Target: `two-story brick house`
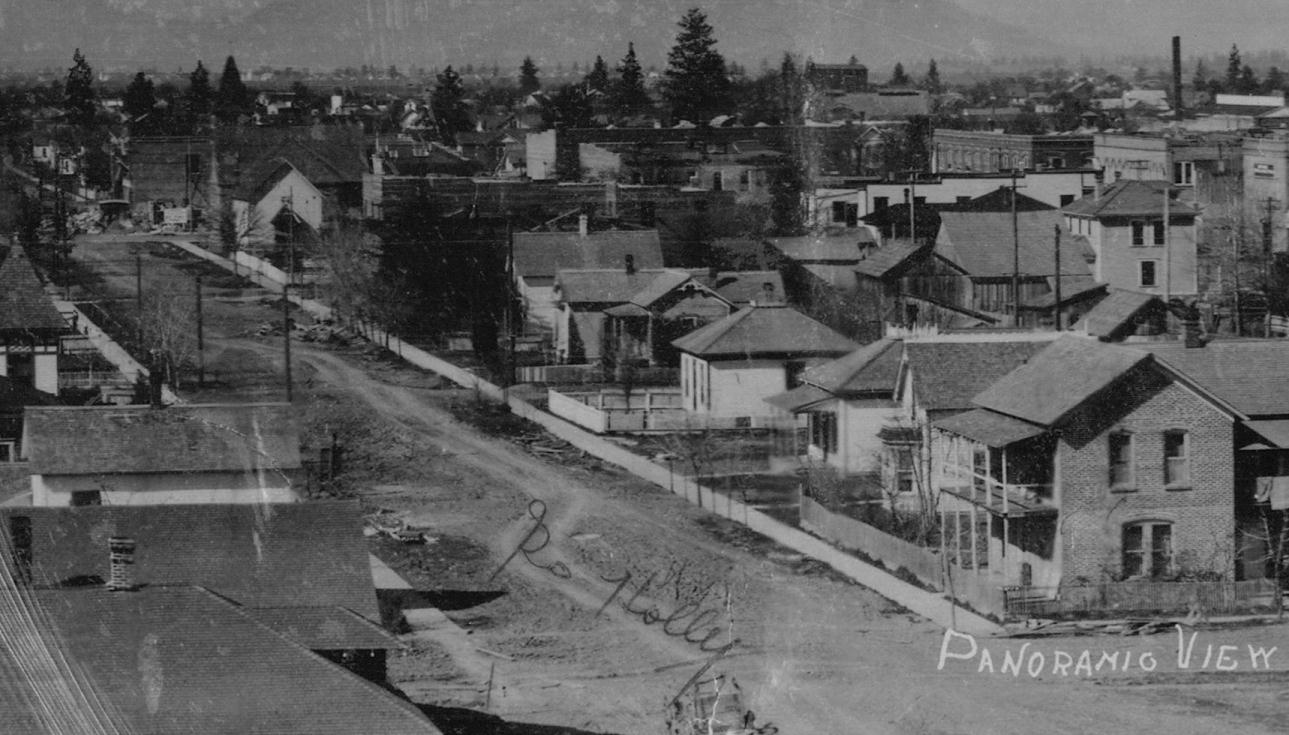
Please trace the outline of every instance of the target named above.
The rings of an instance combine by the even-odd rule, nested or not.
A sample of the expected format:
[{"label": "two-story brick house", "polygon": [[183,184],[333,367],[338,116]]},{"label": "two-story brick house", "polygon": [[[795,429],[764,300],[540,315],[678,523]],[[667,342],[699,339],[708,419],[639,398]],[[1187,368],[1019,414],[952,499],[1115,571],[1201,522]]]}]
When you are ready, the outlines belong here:
[{"label": "two-story brick house", "polygon": [[1066,335],[974,397],[977,408],[936,422],[936,482],[942,493],[945,551],[964,569],[971,569],[994,585],[1041,588],[1051,595],[1070,585],[1138,578],[1233,578],[1236,564],[1233,442],[1238,414],[1221,398],[1146,351]]}]

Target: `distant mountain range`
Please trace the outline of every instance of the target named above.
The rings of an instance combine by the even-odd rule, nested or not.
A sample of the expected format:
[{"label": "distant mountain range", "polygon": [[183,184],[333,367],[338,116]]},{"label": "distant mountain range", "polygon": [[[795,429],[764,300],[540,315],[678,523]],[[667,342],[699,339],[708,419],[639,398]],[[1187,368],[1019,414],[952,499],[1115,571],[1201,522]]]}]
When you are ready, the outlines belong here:
[{"label": "distant mountain range", "polygon": [[190,69],[199,57],[216,71],[226,54],[234,55],[243,69],[260,65],[323,68],[358,66],[439,67],[449,63],[516,67],[525,54],[542,66],[588,62],[600,53],[612,66],[625,52],[628,41],[634,41],[643,64],[662,67],[676,33],[676,22],[691,4],[706,9],[722,54],[755,70],[763,58],[773,64],[788,50],[823,61],[843,61],[854,55],[882,79],[899,60],[915,75],[924,72],[926,60],[954,61],[1076,53],[1073,47],[944,0],[561,0],[0,0],[0,65],[21,69],[68,66],[74,47],[80,47],[95,68],[127,71],[141,68]]}]

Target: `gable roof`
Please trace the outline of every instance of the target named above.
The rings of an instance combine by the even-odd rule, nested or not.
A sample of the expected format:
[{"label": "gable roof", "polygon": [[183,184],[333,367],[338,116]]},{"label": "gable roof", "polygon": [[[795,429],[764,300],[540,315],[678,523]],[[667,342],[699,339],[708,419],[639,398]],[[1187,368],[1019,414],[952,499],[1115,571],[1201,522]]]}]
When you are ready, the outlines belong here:
[{"label": "gable roof", "polygon": [[313,651],[361,649],[372,650],[395,650],[406,648],[403,643],[375,623],[343,607],[318,607],[245,608],[248,615],[261,624]]},{"label": "gable roof", "polygon": [[[1013,192],[1009,186],[1001,186],[994,190],[960,203],[955,203],[938,206],[941,211],[1011,212]],[[1015,207],[1018,212],[1047,211],[1057,209],[1051,205],[1028,196],[1020,192],[1015,192]]]},{"label": "gable roof", "polygon": [[802,376],[802,382],[816,386],[833,394],[878,393],[889,395],[894,394],[903,353],[903,343],[899,340],[881,339],[830,362],[807,369]]},{"label": "gable roof", "polygon": [[769,284],[776,299],[782,299],[785,293],[782,275],[776,270],[718,271],[714,280],[708,269],[687,269],[688,273],[697,281],[738,307],[748,306],[753,301],[760,303],[766,301],[767,296],[765,285]]},{"label": "gable roof", "polygon": [[[1016,240],[1013,239],[1013,222],[1011,212],[963,212],[947,211],[941,213],[941,228],[934,251],[972,277],[1011,277],[1014,272],[1018,246],[1020,275],[1045,276],[1052,274],[1055,268],[1054,249],[1054,228],[1060,226],[1064,231],[1062,214],[1057,210],[1036,211],[1016,214]],[[1063,276],[1091,276],[1087,262],[1079,258],[1065,257],[1061,264]]]},{"label": "gable roof", "polygon": [[177,405],[159,409],[146,406],[36,407],[26,410],[24,451],[32,474],[93,474],[232,471],[237,472],[275,472],[300,468],[299,429],[293,407],[288,404],[214,404],[206,405]]},{"label": "gable roof", "polygon": [[1053,426],[1085,402],[1122,378],[1130,371],[1152,360],[1150,353],[1084,338],[1065,335],[977,395],[973,402],[986,409],[1043,426]]},{"label": "gable roof", "polygon": [[118,506],[7,508],[0,511],[4,517],[23,516],[31,518],[33,580],[50,586],[80,576],[108,578],[107,537],[115,535],[136,539],[134,574],[137,583],[151,585],[187,584],[204,586],[246,607],[344,607],[370,619],[379,619],[369,561],[363,538],[360,510],[355,501],[322,501],[305,503],[261,504],[189,504]]},{"label": "gable roof", "polygon": [[576,269],[625,269],[625,256],[631,254],[636,270],[659,269],[663,267],[662,247],[657,230],[637,231],[607,231],[590,233],[584,237],[575,232],[523,232],[514,234],[513,272],[517,277],[553,276],[561,270]]},{"label": "gable roof", "polygon": [[1148,342],[1133,345],[1137,348],[1150,352],[1158,360],[1217,397],[1246,417],[1289,416],[1289,341],[1272,339],[1268,340],[1215,340],[1200,348],[1187,348],[1183,342]]},{"label": "gable roof", "polygon": [[672,345],[677,349],[703,358],[730,357],[751,357],[759,355],[795,355],[799,356],[840,355],[857,348],[855,342],[808,316],[785,305],[749,306],[673,341]]},{"label": "gable roof", "polygon": [[659,287],[669,284],[667,291],[690,279],[687,273],[658,269],[644,269],[628,273],[622,268],[612,269],[562,269],[556,274],[555,281],[561,301],[572,304],[589,303],[610,303],[615,304],[636,303],[641,306],[648,305],[638,303],[634,297],[639,293],[651,303],[666,291],[655,293],[654,283],[659,283]]},{"label": "gable roof", "polygon": [[928,411],[959,411],[971,408],[975,396],[1051,343],[1051,339],[1018,341],[908,342],[905,346],[906,363],[913,375],[913,389],[918,402]]},{"label": "gable roof", "polygon": [[875,278],[881,278],[902,267],[924,252],[925,247],[903,239],[902,241],[891,241],[879,247],[867,251],[853,268],[857,273]]},{"label": "gable roof", "polygon": [[24,592],[22,604],[0,606],[0,625],[10,637],[45,655],[22,653],[10,646],[0,646],[0,706],[7,731],[29,733],[65,731],[184,733],[190,735],[241,735],[245,733],[305,733],[331,735],[377,732],[393,735],[432,735],[440,732],[414,705],[326,660],[259,623],[232,604],[201,588],[144,588],[133,592],[111,592],[98,587]]},{"label": "gable roof", "polygon": [[45,291],[32,265],[21,247],[12,245],[0,261],[0,331],[20,330],[45,331],[62,331],[66,329],[66,324]]},{"label": "gable roof", "polygon": [[[1067,214],[1101,218],[1110,217],[1163,215],[1163,198],[1165,191],[1177,192],[1170,183],[1165,181],[1124,179],[1113,183],[1103,189],[1100,197],[1093,193],[1064,207],[1062,211]],[[1174,217],[1195,217],[1199,212],[1191,205],[1173,198],[1169,203],[1170,220]]]},{"label": "gable roof", "polygon": [[1109,339],[1135,326],[1134,319],[1143,311],[1153,304],[1159,308],[1164,308],[1163,300],[1157,295],[1122,289],[1109,289],[1107,296],[1086,313],[1074,329],[1082,329],[1086,334],[1104,339]]}]

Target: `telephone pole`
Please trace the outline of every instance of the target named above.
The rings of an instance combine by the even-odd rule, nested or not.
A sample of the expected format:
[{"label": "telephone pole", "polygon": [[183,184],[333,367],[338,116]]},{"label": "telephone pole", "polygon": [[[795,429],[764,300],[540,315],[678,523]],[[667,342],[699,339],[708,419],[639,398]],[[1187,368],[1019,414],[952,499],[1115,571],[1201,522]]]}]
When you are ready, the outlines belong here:
[{"label": "telephone pole", "polygon": [[1055,260],[1054,283],[1054,323],[1056,331],[1061,331],[1063,327],[1062,322],[1062,291],[1061,284],[1062,280],[1061,261],[1061,227],[1058,223],[1054,228],[1054,246]]},{"label": "telephone pole", "polygon": [[1012,309],[1012,327],[1019,326],[1020,288],[1019,233],[1017,206],[1017,171],[1014,167],[1011,171],[1011,183],[1010,210],[1012,223],[1013,247]]},{"label": "telephone pole", "polygon": [[200,274],[195,279],[196,328],[198,359],[198,387],[204,387],[205,364],[204,363],[204,338],[202,304],[202,282]]}]

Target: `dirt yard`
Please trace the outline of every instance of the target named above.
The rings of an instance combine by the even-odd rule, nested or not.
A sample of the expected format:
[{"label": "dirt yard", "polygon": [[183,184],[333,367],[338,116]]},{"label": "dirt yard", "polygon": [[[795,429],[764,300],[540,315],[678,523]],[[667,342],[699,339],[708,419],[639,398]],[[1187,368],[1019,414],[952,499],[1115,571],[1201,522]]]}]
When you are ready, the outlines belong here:
[{"label": "dirt yard", "polygon": [[[445,707],[474,707],[511,720],[615,733],[662,733],[667,702],[705,665],[736,677],[758,721],[773,721],[786,733],[923,733],[1282,732],[1289,646],[1269,658],[1275,673],[1211,681],[1191,672],[1153,680],[1140,670],[1102,670],[1086,677],[1052,673],[1058,651],[1124,651],[1124,660],[1155,648],[1162,666],[1175,656],[1176,635],[977,642],[977,649],[994,648],[996,670],[1005,649],[1045,655],[1037,676],[984,671],[980,657],[950,659],[939,669],[943,630],[820,566],[739,527],[706,514],[674,495],[548,441],[532,441],[533,429],[493,415],[494,437],[456,418],[475,411],[474,396],[366,347],[293,344],[297,397],[312,452],[336,437],[345,448],[345,475],[331,491],[360,498],[371,515],[399,516],[431,537],[423,547],[372,539],[372,550],[419,588],[433,590],[447,617],[466,632],[463,636],[437,629],[405,635],[411,648],[390,660],[391,679],[415,701]],[[208,390],[185,395],[194,401],[280,398],[281,336],[257,336],[253,328],[274,312],[256,301],[211,300],[208,333],[210,356],[223,358]],[[1201,632],[1201,638],[1220,644],[1274,646],[1284,639],[1285,626]],[[103,244],[103,263],[122,262],[108,249],[127,245]],[[133,287],[127,272],[114,287]]]}]

